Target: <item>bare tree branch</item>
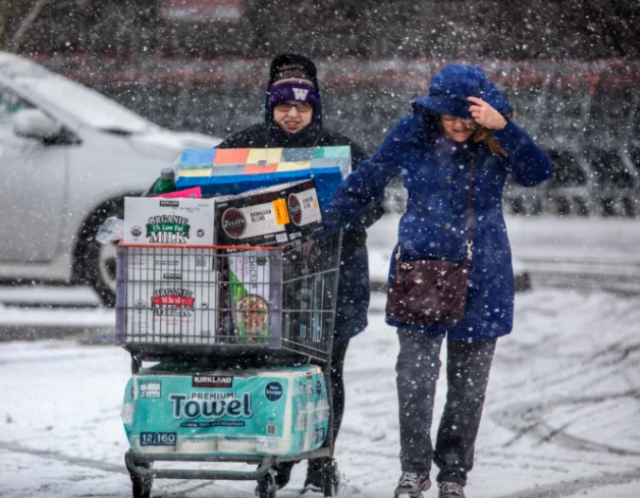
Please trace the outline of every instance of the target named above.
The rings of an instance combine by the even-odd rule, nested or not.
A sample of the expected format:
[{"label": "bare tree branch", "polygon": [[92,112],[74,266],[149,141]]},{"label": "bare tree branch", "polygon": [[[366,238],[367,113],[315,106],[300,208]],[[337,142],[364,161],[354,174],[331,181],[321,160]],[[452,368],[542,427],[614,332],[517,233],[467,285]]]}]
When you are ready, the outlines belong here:
[{"label": "bare tree branch", "polygon": [[24,19],[9,43],[7,49],[14,52],[18,49],[21,42],[25,34],[36,19],[49,0],[38,0],[29,13]]},{"label": "bare tree branch", "polygon": [[10,11],[8,0],[0,0],[0,50],[5,50],[6,48],[8,37],[9,11]]}]

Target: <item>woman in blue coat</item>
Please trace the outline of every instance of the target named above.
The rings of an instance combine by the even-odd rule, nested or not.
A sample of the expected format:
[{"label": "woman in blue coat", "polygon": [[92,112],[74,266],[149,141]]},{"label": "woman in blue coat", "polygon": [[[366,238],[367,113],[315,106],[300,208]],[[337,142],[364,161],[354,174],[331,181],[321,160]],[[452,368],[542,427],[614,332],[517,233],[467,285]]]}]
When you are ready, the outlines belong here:
[{"label": "woman in blue coat", "polygon": [[[345,226],[357,217],[373,199],[380,197],[390,180],[401,173],[408,195],[407,209],[400,222],[399,238],[390,267],[389,287],[394,277],[396,252],[400,253],[401,261],[432,260],[464,261],[467,254],[468,192],[471,168],[471,227],[472,255],[464,316],[456,323],[401,323],[387,316],[386,322],[398,328],[400,348],[396,369],[400,412],[401,462],[403,472],[394,497],[419,497],[431,486],[430,475],[432,461],[438,468],[439,498],[464,498],[464,487],[473,464],[474,447],[480,421],[490,369],[497,338],[511,332],[513,323],[514,283],[510,247],[502,210],[503,187],[509,176],[522,186],[534,186],[552,177],[553,165],[546,155],[521,128],[509,118],[514,112],[504,97],[478,66],[449,65],[435,75],[430,84],[429,95],[413,102],[413,113],[399,121],[388,134],[372,158],[363,162],[343,183],[323,213],[326,234]],[[436,383],[439,374],[441,342],[447,337],[447,399],[433,450],[430,434]]]}]

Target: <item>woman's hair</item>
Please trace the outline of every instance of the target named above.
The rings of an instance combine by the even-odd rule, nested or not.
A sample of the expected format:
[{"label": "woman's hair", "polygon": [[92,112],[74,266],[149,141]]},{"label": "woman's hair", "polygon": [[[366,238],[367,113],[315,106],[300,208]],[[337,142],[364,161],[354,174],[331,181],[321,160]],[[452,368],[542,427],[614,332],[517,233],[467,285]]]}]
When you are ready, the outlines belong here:
[{"label": "woman's hair", "polygon": [[482,142],[486,143],[490,151],[494,155],[500,155],[507,156],[506,152],[499,143],[491,131],[487,128],[477,124],[477,128],[472,138],[475,143]]}]

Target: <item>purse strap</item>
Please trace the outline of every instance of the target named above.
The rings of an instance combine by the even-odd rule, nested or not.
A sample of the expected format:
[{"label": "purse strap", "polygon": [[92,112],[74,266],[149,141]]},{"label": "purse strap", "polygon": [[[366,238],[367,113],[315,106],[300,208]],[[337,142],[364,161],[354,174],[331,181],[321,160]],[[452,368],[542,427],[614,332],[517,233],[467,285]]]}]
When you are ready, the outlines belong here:
[{"label": "purse strap", "polygon": [[472,253],[471,249],[473,244],[472,237],[472,189],[473,185],[472,180],[475,163],[475,152],[472,150],[471,155],[469,172],[468,187],[467,219],[467,237],[466,241],[467,251],[467,258],[470,262],[472,259]]},{"label": "purse strap", "polygon": [[[472,261],[472,251],[471,249],[473,244],[472,237],[472,189],[473,185],[472,180],[475,163],[475,152],[472,151],[471,154],[468,183],[467,210],[467,236],[466,240],[467,252],[467,260]],[[396,261],[399,261],[401,256],[401,248],[399,243],[396,255]]]}]

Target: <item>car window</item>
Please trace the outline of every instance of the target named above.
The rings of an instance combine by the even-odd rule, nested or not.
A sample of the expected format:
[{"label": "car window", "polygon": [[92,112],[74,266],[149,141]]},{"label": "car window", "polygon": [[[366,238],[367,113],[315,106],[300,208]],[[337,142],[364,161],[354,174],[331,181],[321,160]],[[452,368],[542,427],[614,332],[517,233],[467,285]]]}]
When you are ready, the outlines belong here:
[{"label": "car window", "polygon": [[13,116],[20,110],[25,109],[32,109],[35,107],[28,103],[10,91],[0,86],[0,128],[5,129],[11,129]]},{"label": "car window", "polygon": [[19,111],[23,109],[32,109],[34,106],[25,101],[12,92],[0,86],[0,141],[5,142],[9,141],[10,142],[16,139],[13,129],[13,116]]}]

